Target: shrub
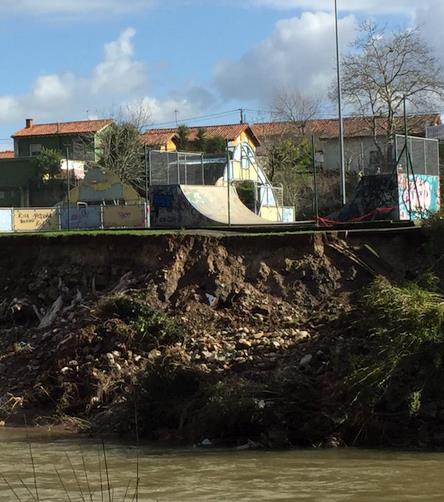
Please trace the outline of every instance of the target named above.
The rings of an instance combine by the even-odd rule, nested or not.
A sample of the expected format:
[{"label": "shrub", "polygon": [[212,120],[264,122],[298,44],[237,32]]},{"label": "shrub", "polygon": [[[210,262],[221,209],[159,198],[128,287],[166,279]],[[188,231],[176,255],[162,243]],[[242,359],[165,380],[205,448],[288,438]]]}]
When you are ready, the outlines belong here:
[{"label": "shrub", "polygon": [[141,298],[136,296],[131,296],[127,294],[118,294],[106,298],[101,301],[97,309],[97,314],[103,318],[118,318],[125,322],[134,332],[140,342],[147,342],[154,341],[159,345],[172,345],[183,340],[183,334],[181,330],[174,320],[168,317],[163,313],[153,308]]},{"label": "shrub", "polygon": [[[415,283],[398,286],[391,284],[386,278],[378,277],[372,285],[363,291],[358,301],[359,317],[357,329],[361,330],[364,337],[360,355],[355,355],[346,371],[346,386],[352,389],[352,404],[360,409],[362,417],[388,413],[413,415],[419,414],[428,401],[444,399],[443,391],[439,383],[444,376],[444,299],[437,293],[424,289]],[[435,281],[428,277],[426,284],[435,284]]]}]

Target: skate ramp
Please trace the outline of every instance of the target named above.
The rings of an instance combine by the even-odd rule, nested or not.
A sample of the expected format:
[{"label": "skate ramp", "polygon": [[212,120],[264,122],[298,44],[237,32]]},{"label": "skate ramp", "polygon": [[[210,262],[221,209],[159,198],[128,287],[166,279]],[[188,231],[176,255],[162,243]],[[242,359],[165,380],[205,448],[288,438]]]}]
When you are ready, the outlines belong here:
[{"label": "skate ramp", "polygon": [[273,223],[258,216],[252,212],[243,204],[234,188],[230,187],[229,197],[227,187],[194,185],[165,185],[151,187],[150,192],[151,214],[151,224],[155,227],[202,227],[228,225],[272,225]]}]

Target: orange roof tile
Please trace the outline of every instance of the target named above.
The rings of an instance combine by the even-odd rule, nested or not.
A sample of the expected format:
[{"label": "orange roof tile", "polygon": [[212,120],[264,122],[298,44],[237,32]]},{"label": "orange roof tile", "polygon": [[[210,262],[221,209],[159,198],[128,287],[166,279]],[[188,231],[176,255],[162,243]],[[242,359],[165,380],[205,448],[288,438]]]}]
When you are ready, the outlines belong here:
[{"label": "orange roof tile", "polygon": [[36,124],[18,131],[11,136],[14,138],[36,136],[61,135],[92,133],[97,133],[105,127],[113,122],[111,119],[102,119],[100,120],[91,120],[70,122],[43,124]]},{"label": "orange roof tile", "polygon": [[173,140],[176,136],[176,130],[164,130],[155,129],[144,132],[141,136],[143,144],[151,146],[162,146],[167,145],[169,141]]},{"label": "orange roof tile", "polygon": [[[228,141],[232,141],[239,137],[244,132],[248,131],[253,140],[257,145],[261,144],[259,140],[252,129],[249,124],[228,124],[224,125],[217,125],[194,127],[189,127],[189,141],[195,141],[199,129],[205,129],[208,138],[217,137],[221,137]],[[142,134],[144,144],[151,145],[163,145],[172,139],[177,136],[177,128],[169,128],[165,129],[151,129]]]},{"label": "orange roof tile", "polygon": [[14,151],[0,151],[0,159],[8,159],[16,157]]},{"label": "orange roof tile", "polygon": [[[271,136],[298,134],[313,135],[317,136],[323,139],[331,139],[339,137],[339,126],[338,119],[316,119],[308,120],[305,124],[304,131],[302,131],[302,122],[300,125],[290,122],[281,122],[257,123],[252,125],[252,129],[260,139]],[[366,137],[372,134],[369,118],[361,117],[348,117],[344,119],[344,136],[350,138]],[[413,115],[408,117],[409,134],[418,135],[425,135],[425,129],[430,126],[442,124],[440,114],[425,114],[423,115]],[[385,136],[385,119],[381,117],[377,119],[377,136]],[[403,118],[399,117],[399,131],[403,133]]]}]

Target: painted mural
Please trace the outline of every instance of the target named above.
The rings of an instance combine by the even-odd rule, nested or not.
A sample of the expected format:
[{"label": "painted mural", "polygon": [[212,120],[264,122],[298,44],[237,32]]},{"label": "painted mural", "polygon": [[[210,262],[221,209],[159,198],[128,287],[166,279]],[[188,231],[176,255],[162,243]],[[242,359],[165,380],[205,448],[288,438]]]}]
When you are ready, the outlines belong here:
[{"label": "painted mural", "polygon": [[398,173],[399,204],[400,220],[417,220],[427,217],[430,213],[434,213],[440,211],[440,192],[439,177],[437,176],[418,174],[414,176]]}]

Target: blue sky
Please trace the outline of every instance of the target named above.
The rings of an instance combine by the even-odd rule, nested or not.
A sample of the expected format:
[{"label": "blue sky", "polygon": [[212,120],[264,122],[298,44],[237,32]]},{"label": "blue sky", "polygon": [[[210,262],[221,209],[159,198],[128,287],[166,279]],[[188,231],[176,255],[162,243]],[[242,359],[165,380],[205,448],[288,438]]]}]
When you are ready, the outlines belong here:
[{"label": "blue sky", "polygon": [[[119,109],[144,107],[150,115],[150,124],[164,124],[174,121],[174,110],[178,110],[179,120],[227,112],[208,121],[232,122],[238,120],[238,113],[228,111],[242,107],[253,110],[269,110],[274,94],[284,89],[316,94],[326,99],[327,90],[334,73],[334,38],[332,0],[126,0],[0,0],[0,43],[3,48],[0,83],[0,150],[10,146],[9,135],[23,126],[25,118],[32,117],[38,122],[60,121],[117,114]],[[444,20],[444,0],[339,0],[341,39],[344,50],[355,37],[357,26],[362,19],[371,17],[394,26],[405,26],[416,22],[421,25],[425,37],[439,52],[444,53],[439,34]],[[249,111],[248,118],[255,118],[256,114]]]}]

